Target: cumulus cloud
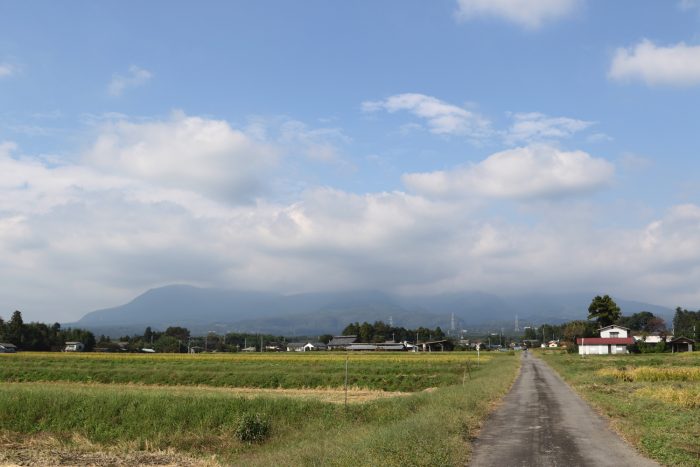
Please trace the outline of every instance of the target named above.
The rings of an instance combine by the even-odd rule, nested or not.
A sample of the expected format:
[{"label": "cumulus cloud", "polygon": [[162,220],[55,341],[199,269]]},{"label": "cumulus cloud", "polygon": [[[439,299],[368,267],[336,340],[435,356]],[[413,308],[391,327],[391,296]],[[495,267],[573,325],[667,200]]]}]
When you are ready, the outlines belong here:
[{"label": "cumulus cloud", "polygon": [[550,117],[544,114],[535,112],[529,113],[516,113],[512,115],[514,122],[506,133],[505,138],[506,142],[510,144],[521,143],[529,143],[535,141],[546,141],[557,140],[569,137],[576,133],[585,130],[594,124],[592,122],[565,117]]},{"label": "cumulus cloud", "polygon": [[95,143],[85,156],[85,160],[90,166],[112,173],[152,182],[165,187],[184,189],[206,194],[233,202],[246,202],[263,191],[267,172],[276,163],[278,152],[272,145],[258,140],[242,131],[233,128],[225,121],[186,116],[183,112],[175,112],[169,120],[137,122],[120,119],[103,124]]},{"label": "cumulus cloud", "polygon": [[683,42],[670,46],[658,46],[646,38],[631,48],[617,48],[608,73],[611,79],[619,81],[629,81],[636,80],[641,81],[651,86],[661,85],[682,86],[700,85],[700,46],[693,46],[687,45]]},{"label": "cumulus cloud", "polygon": [[[613,291],[623,296],[673,305],[700,301],[700,205],[678,205],[636,225],[603,227],[607,206],[594,205],[580,210],[588,198],[571,196],[597,190],[613,181],[614,167],[608,162],[581,151],[565,151],[549,145],[534,145],[498,152],[473,165],[447,171],[405,174],[406,191],[352,193],[330,187],[305,189],[282,201],[253,188],[278,175],[281,142],[260,126],[240,130],[223,121],[177,114],[165,120],[108,119],[97,124],[95,142],[81,160],[62,164],[25,154],[13,142],[0,143],[0,281],[7,292],[0,297],[0,310],[22,309],[28,319],[70,320],[89,310],[122,303],[148,288],[173,283],[289,292],[368,288],[409,293],[436,293],[469,289],[495,292],[540,289]],[[305,146],[300,141],[342,141],[341,135],[291,123],[285,128],[291,145]],[[521,215],[504,219],[497,208],[515,201]],[[552,209],[576,215],[552,214]],[[554,197],[559,203],[542,203]]]},{"label": "cumulus cloud", "polygon": [[477,17],[493,17],[505,20],[528,29],[537,29],[547,22],[552,22],[570,16],[582,3],[578,0],[457,0],[458,8],[455,14],[459,20],[470,20]]},{"label": "cumulus cloud", "polygon": [[132,64],[126,74],[114,74],[108,86],[108,91],[111,96],[117,97],[122,95],[124,91],[130,88],[139,87],[147,83],[153,76],[152,72]]},{"label": "cumulus cloud", "polygon": [[449,197],[480,196],[499,198],[524,199],[542,197],[560,197],[592,191],[608,184],[612,179],[614,172],[614,166],[603,159],[593,157],[582,151],[563,151],[551,146],[536,145],[511,149],[494,154],[477,164],[448,171],[406,174],[403,178],[404,182],[411,190],[428,196]]},{"label": "cumulus cloud", "polygon": [[478,114],[461,107],[444,102],[434,97],[416,93],[406,93],[395,95],[380,101],[364,101],[362,107],[365,112],[374,112],[382,110],[392,113],[400,111],[407,111],[425,121],[430,132],[440,135],[461,135],[476,139],[481,139],[491,136],[492,132],[489,120]]},{"label": "cumulus cloud", "polygon": [[[380,192],[357,194],[331,188],[309,189],[288,203],[258,200],[252,205],[230,205],[187,191],[158,187],[150,180],[123,175],[111,176],[85,165],[55,166],[19,153],[18,147],[5,143],[0,150],[0,258],[0,279],[8,292],[0,298],[4,310],[21,309],[34,319],[75,319],[81,312],[122,302],[149,287],[173,283],[295,292],[299,291],[374,288],[410,293],[473,290],[517,292],[537,288],[568,290],[610,290],[621,295],[646,300],[700,300],[700,205],[679,205],[646,224],[614,229],[599,227],[600,210],[584,211],[576,222],[532,211],[526,222],[500,219],[485,206],[470,205],[466,200],[435,197],[430,193]],[[581,171],[606,165],[584,154],[540,151],[532,155],[522,148],[489,158],[474,168],[476,175],[466,177],[476,185],[476,196],[517,196],[582,188]],[[522,175],[502,174],[513,162]],[[595,170],[588,170],[589,178],[600,181]],[[448,173],[447,185],[453,184],[456,176]],[[477,175],[485,179],[479,186]]]}]

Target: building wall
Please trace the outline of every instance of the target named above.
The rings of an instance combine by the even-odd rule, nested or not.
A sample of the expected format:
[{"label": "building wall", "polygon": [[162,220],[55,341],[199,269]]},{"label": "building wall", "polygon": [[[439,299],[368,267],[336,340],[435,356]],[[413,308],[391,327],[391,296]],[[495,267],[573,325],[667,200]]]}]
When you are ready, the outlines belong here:
[{"label": "building wall", "polygon": [[[612,327],[612,328],[604,330],[600,332],[600,337],[604,338],[617,337],[624,338],[628,337],[628,332],[626,329],[615,326]],[[619,333],[615,336],[612,336],[611,333]]]},{"label": "building wall", "polygon": [[628,353],[626,345],[611,345],[610,348],[607,344],[601,345],[593,345],[585,344],[578,346],[579,354],[584,355],[596,355],[619,354],[624,354]]}]

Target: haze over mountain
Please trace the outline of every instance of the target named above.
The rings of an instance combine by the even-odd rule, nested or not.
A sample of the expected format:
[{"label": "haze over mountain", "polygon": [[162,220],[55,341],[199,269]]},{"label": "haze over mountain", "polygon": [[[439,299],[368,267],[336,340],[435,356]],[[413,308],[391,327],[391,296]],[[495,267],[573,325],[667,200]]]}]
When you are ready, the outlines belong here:
[{"label": "haze over mountain", "polygon": [[[283,335],[312,335],[326,333],[339,333],[348,323],[358,321],[393,321],[394,325],[411,328],[421,326],[450,328],[451,314],[455,314],[457,328],[477,331],[503,328],[512,329],[516,313],[521,325],[560,322],[572,319],[585,319],[588,305],[595,294],[539,294],[500,296],[478,292],[471,292],[413,297],[407,297],[375,291],[360,291],[329,293],[310,293],[290,295],[249,291],[202,288],[184,285],[173,285],[149,290],[125,305],[90,312],[78,321],[65,325],[87,328],[99,334],[115,336],[142,332],[146,326],[162,330],[169,326],[184,326],[199,334],[211,331],[221,333],[230,331],[259,332]],[[669,320],[673,310],[659,306],[616,298],[625,315],[644,310],[650,311]]]}]

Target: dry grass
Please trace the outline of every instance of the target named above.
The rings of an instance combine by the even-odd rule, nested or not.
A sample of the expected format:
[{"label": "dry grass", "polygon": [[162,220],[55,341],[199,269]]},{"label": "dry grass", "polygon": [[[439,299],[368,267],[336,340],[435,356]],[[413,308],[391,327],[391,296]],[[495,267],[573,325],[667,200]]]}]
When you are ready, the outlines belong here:
[{"label": "dry grass", "polygon": [[636,381],[655,382],[670,381],[700,381],[700,368],[696,367],[655,367],[641,366],[643,367],[621,368],[604,368],[597,371],[597,374],[601,376],[610,376],[620,380],[633,382]]},{"label": "dry grass", "polygon": [[158,466],[207,467],[221,465],[213,459],[209,461],[190,457],[171,449],[165,450],[142,450],[135,446],[118,446],[108,447],[91,443],[88,439],[74,434],[69,440],[62,440],[46,434],[26,435],[7,432],[0,432],[0,466],[135,466]]},{"label": "dry grass", "polygon": [[634,392],[635,397],[647,398],[671,404],[683,408],[700,408],[700,388],[686,388],[666,386],[664,387],[655,386],[641,388]]},{"label": "dry grass", "polygon": [[[345,404],[345,389],[331,388],[272,389],[268,388],[225,388],[206,386],[175,386],[132,384],[75,383],[57,382],[42,383],[42,386],[63,387],[68,390],[75,388],[115,389],[127,392],[159,391],[166,390],[171,394],[183,395],[222,394],[247,398],[253,398],[263,396],[270,397],[283,397],[308,400],[312,400],[337,404]],[[349,387],[347,394],[347,401],[351,404],[364,403],[381,399],[408,396],[412,393],[405,392],[372,390],[356,387]],[[37,383],[3,383],[4,386],[17,387],[34,387]],[[428,388],[423,392],[429,392],[432,388]]]}]

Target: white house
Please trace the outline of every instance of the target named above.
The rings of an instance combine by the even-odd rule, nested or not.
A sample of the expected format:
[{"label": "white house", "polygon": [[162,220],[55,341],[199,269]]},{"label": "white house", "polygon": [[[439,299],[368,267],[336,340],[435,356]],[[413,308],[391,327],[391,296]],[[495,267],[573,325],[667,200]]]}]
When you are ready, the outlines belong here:
[{"label": "white house", "polygon": [[307,343],[301,342],[291,342],[286,344],[286,350],[289,352],[293,351],[300,352],[306,351],[305,350],[304,346],[305,347]]},{"label": "white house", "polygon": [[66,343],[64,350],[66,352],[82,352],[84,349],[84,344],[80,342],[66,342],[65,345]]},{"label": "white house", "polygon": [[602,338],[627,338],[630,330],[624,327],[616,325],[610,325],[599,329],[601,339]]},{"label": "white house", "polygon": [[577,342],[579,354],[584,355],[624,354],[628,353],[627,346],[634,344],[634,338],[628,337],[629,329],[621,326],[613,325],[600,328],[600,337],[588,338],[577,338]]},{"label": "white house", "polygon": [[328,348],[326,344],[319,342],[309,342],[303,347],[303,351],[312,351],[327,350]]},{"label": "white house", "polygon": [[[649,344],[657,344],[664,341],[664,336],[657,333],[652,333],[647,335],[641,334],[633,335],[634,340],[638,342],[643,342]],[[673,336],[666,336],[665,342],[668,342],[673,339]]]}]

